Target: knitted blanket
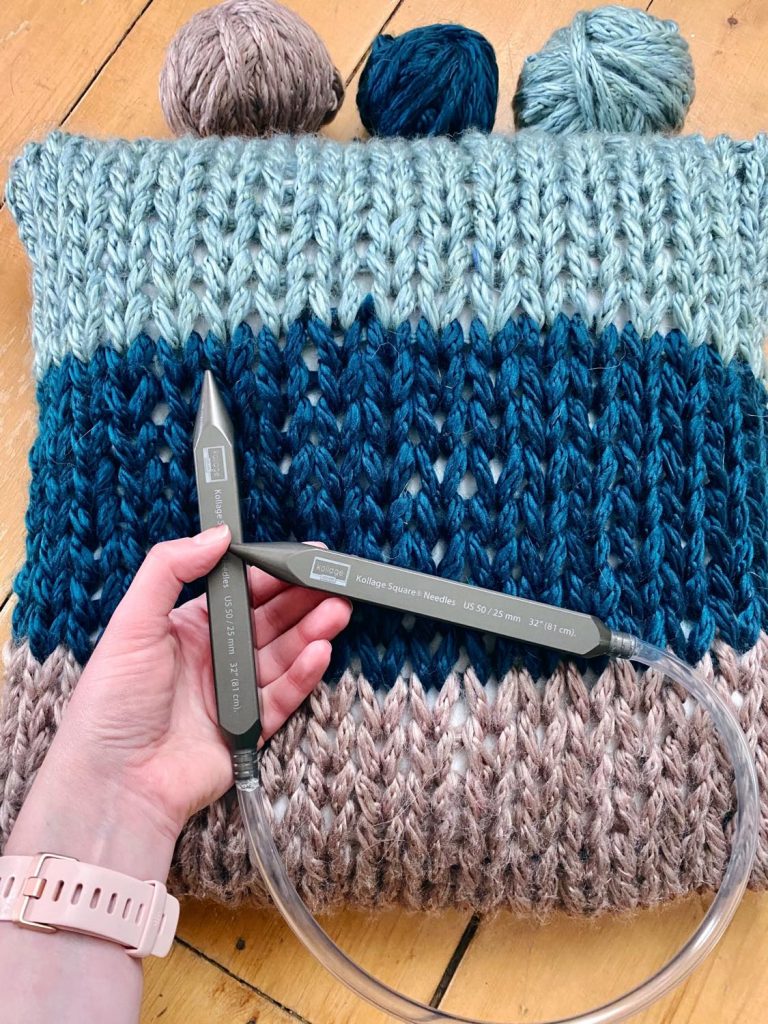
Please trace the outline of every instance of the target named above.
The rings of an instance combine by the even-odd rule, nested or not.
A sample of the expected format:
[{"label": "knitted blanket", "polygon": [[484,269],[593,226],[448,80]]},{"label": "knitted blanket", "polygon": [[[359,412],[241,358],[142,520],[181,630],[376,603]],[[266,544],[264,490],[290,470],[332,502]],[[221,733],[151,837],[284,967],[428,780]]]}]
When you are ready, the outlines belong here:
[{"label": "knitted blanket", "polygon": [[[768,323],[768,140],[543,135],[528,130],[515,136],[338,144],[317,139],[100,142],[58,134],[28,148],[13,168],[7,197],[32,263],[34,364],[41,422],[32,451],[26,563],[18,576],[0,738],[1,832],[6,837],[94,644],[151,544],[197,530],[191,436],[201,373],[213,369],[237,426],[247,539],[321,539],[332,547],[586,612],[680,654],[731,696],[757,760],[765,811],[753,884],[768,884],[768,449],[763,341]],[[588,913],[649,903],[718,884],[727,858],[733,802],[730,770],[707,719],[679,690],[625,662],[590,664],[562,660],[477,634],[361,607],[336,645],[329,677],[271,743],[263,763],[276,839],[304,899],[316,910],[333,904],[550,908]],[[189,823],[177,848],[175,888],[209,897],[263,899],[233,803],[224,799]]]}]

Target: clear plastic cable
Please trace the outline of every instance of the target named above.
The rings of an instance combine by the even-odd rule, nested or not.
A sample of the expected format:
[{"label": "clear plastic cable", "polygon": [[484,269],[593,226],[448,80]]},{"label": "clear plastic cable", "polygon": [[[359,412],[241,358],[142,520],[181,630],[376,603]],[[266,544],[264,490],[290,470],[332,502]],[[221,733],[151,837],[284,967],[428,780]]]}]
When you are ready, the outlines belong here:
[{"label": "clear plastic cable", "polygon": [[[631,659],[662,671],[670,679],[681,684],[706,709],[722,739],[734,770],[737,808],[734,820],[730,858],[720,887],[704,918],[683,948],[653,976],[629,992],[597,1008],[549,1024],[606,1024],[625,1020],[643,1010],[683,981],[709,954],[731,922],[748,882],[757,842],[759,819],[758,785],[754,761],[735,712],[728,698],[722,696],[698,673],[675,656],[637,639],[625,637],[632,647]],[[237,783],[240,807],[250,840],[253,856],[277,908],[301,942],[336,978],[378,1009],[410,1024],[426,1024],[430,1022],[454,1022],[458,1024],[482,1024],[486,1023],[428,1006],[390,988],[348,957],[330,938],[309,912],[290,880],[272,838],[268,805],[258,778]]]}]

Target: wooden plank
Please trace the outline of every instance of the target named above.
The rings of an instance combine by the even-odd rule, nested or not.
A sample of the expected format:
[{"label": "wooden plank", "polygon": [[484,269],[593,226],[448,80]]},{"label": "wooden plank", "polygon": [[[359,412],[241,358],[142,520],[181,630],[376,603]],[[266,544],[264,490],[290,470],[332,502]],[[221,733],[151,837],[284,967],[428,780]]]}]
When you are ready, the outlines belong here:
[{"label": "wooden plank", "polygon": [[159,1021],[165,1024],[257,1024],[297,1024],[297,1019],[260,994],[213,966],[179,943],[175,943],[171,954],[165,959],[149,958],[145,963],[145,993],[142,1007],[141,1024],[154,1024]]},{"label": "wooden plank", "polygon": [[686,131],[701,132],[708,136],[725,133],[737,138],[748,138],[768,128],[768,6],[762,0],[676,0],[653,0],[651,12],[659,17],[676,19],[691,48],[696,77],[696,96],[686,122]]},{"label": "wooden plank", "polygon": [[[275,911],[242,908],[237,911],[189,900],[183,905],[179,936],[236,975],[245,979],[286,1007],[317,1024],[389,1024],[390,1018],[373,1010],[340,985],[305,951]],[[376,913],[345,911],[322,917],[321,922],[338,945],[378,977],[423,1001],[429,1002],[469,919],[467,914],[451,911],[435,915],[414,915],[395,910]]]},{"label": "wooden plank", "polygon": [[[98,136],[120,135],[127,137],[143,136],[166,137],[170,134],[165,124],[159,102],[157,85],[165,49],[176,30],[198,10],[210,6],[210,0],[155,0],[94,85],[88,92],[66,123],[68,129]],[[337,67],[345,78],[350,76],[372,38],[396,6],[396,0],[358,0],[350,4],[328,4],[323,0],[291,0],[289,5],[315,28],[325,42]],[[350,96],[346,96],[345,107],[349,105]]]},{"label": "wooden plank", "polygon": [[4,188],[9,160],[30,134],[38,134],[60,122],[143,9],[147,0],[5,0],[0,7],[0,189]]},{"label": "wooden plank", "polygon": [[0,520],[0,601],[4,600],[10,590],[12,579],[22,563],[24,546],[24,516],[29,478],[27,455],[36,429],[36,408],[31,370],[31,354],[27,339],[27,326],[30,302],[28,264],[8,208],[4,206],[0,213],[0,364],[3,368],[0,376],[0,457],[3,467],[3,499]]},{"label": "wooden plank", "polygon": [[[544,975],[542,983],[563,1010],[581,992],[595,962],[602,978],[610,978],[618,953],[629,962],[640,956],[661,955],[692,921],[692,909],[667,907],[639,931],[618,930],[589,957],[582,974],[561,975],[570,957],[580,957],[583,946],[608,925],[581,925],[574,933],[558,918],[550,941],[539,947],[522,921],[483,924],[446,995],[459,1010],[510,1018],[521,990],[510,992],[505,981],[519,964],[522,972],[540,947],[557,973]],[[678,18],[691,42],[697,67],[698,97],[689,120],[689,128],[748,135],[764,125],[762,113],[766,108],[765,13],[759,0],[735,0],[727,6],[717,0],[654,0],[653,12]],[[26,468],[19,453],[28,447],[34,415],[25,339],[28,310],[25,263],[7,214],[0,215],[0,358],[4,359],[0,395],[3,436],[0,448],[6,470],[3,523],[6,533],[0,533],[0,595],[20,557]],[[648,1024],[682,1024],[712,1020],[730,1024],[722,1009],[734,1006],[741,1024],[755,1024],[766,1017],[766,984],[758,970],[768,915],[766,898],[750,896],[717,955],[652,1017],[641,1018]],[[157,74],[174,17],[179,25],[195,6],[187,2],[172,5],[156,0],[155,7],[166,11],[127,51],[133,32],[68,122],[68,127],[105,134],[165,134],[156,98]],[[203,908],[197,911],[185,908],[181,934],[197,934],[197,942],[215,945],[219,961],[250,978],[258,970],[270,994],[280,991],[310,1007],[316,978],[299,966],[305,956],[278,923],[265,928],[261,912]],[[518,8],[512,23],[505,9],[492,2],[405,2],[387,30],[399,32],[414,25],[456,19],[484,31],[497,48],[503,86],[497,128],[505,131],[511,124],[509,102],[523,57],[540,46],[554,29],[587,4],[579,0]],[[285,1019],[271,1003],[253,1008],[227,1002],[242,986],[188,951],[177,950],[170,960],[149,965],[144,1020],[203,1022]],[[342,70],[350,70],[391,7],[392,3],[329,5],[313,0],[304,13],[323,34]],[[390,948],[405,960],[402,984],[412,992],[419,983],[423,961],[429,959],[443,929],[442,919],[403,918],[406,941]],[[356,924],[351,915],[347,947],[377,971],[390,946],[376,935],[384,919]],[[346,996],[330,981],[322,998],[333,1007],[323,1019],[372,1021],[373,1015],[351,1002],[337,1014]],[[12,60],[30,65],[48,86],[50,52],[62,53],[61,30],[35,59],[24,50]],[[342,113],[330,130],[337,137],[349,137],[359,130],[352,84]],[[532,982],[523,999],[528,1020],[537,1016],[536,991]],[[53,23],[58,4],[52,0],[36,0]],[[505,926],[521,934],[523,941],[512,949]],[[26,134],[39,125],[34,116],[22,122]],[[11,443],[6,439],[16,423],[23,433]],[[0,616],[0,628],[8,629],[10,606]],[[375,28],[366,34],[364,20],[370,13]],[[468,968],[476,969],[475,985],[466,982]],[[43,103],[40,107],[45,124],[53,123]],[[236,941],[242,934],[247,947],[238,951]],[[58,6],[72,14],[73,5],[59,1]],[[77,41],[82,48],[90,43],[82,32]]]},{"label": "wooden plank", "polygon": [[[632,988],[655,971],[678,950],[703,916],[706,900],[696,896],[678,905],[592,921],[578,920],[559,915],[543,926],[505,914],[481,926],[453,978],[440,1007],[460,1014],[496,1019],[502,1011],[505,1020],[550,1020],[590,1009]],[[763,895],[748,894],[727,934],[716,951],[682,987],[635,1019],[638,1024],[762,1024],[768,1014],[768,996],[763,957],[753,955],[763,947],[768,926],[768,901]]]}]

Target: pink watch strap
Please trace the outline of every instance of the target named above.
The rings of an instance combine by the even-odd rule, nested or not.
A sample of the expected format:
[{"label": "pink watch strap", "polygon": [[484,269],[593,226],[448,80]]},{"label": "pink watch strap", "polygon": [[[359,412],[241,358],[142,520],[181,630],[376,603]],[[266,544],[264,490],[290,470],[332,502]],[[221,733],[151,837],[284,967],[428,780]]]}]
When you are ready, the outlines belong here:
[{"label": "pink watch strap", "polygon": [[158,881],[142,881],[121,873],[50,853],[42,853],[35,856],[0,856],[0,921],[10,921],[29,928],[46,931],[66,930],[103,938],[124,946],[132,957],[165,956],[171,947],[179,916],[179,902],[168,893],[164,884]]}]

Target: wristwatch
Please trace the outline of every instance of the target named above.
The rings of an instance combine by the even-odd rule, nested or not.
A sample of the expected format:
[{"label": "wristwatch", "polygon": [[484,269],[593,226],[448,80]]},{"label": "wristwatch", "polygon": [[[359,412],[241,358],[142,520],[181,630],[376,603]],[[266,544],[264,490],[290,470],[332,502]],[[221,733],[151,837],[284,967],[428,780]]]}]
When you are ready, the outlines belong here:
[{"label": "wristwatch", "polygon": [[52,853],[42,853],[32,856],[0,856],[0,922],[12,922],[22,927],[44,932],[69,931],[105,939],[123,946],[130,957],[142,958],[151,955],[162,957],[170,951],[179,918],[179,903],[159,880],[142,881],[122,873]]}]

